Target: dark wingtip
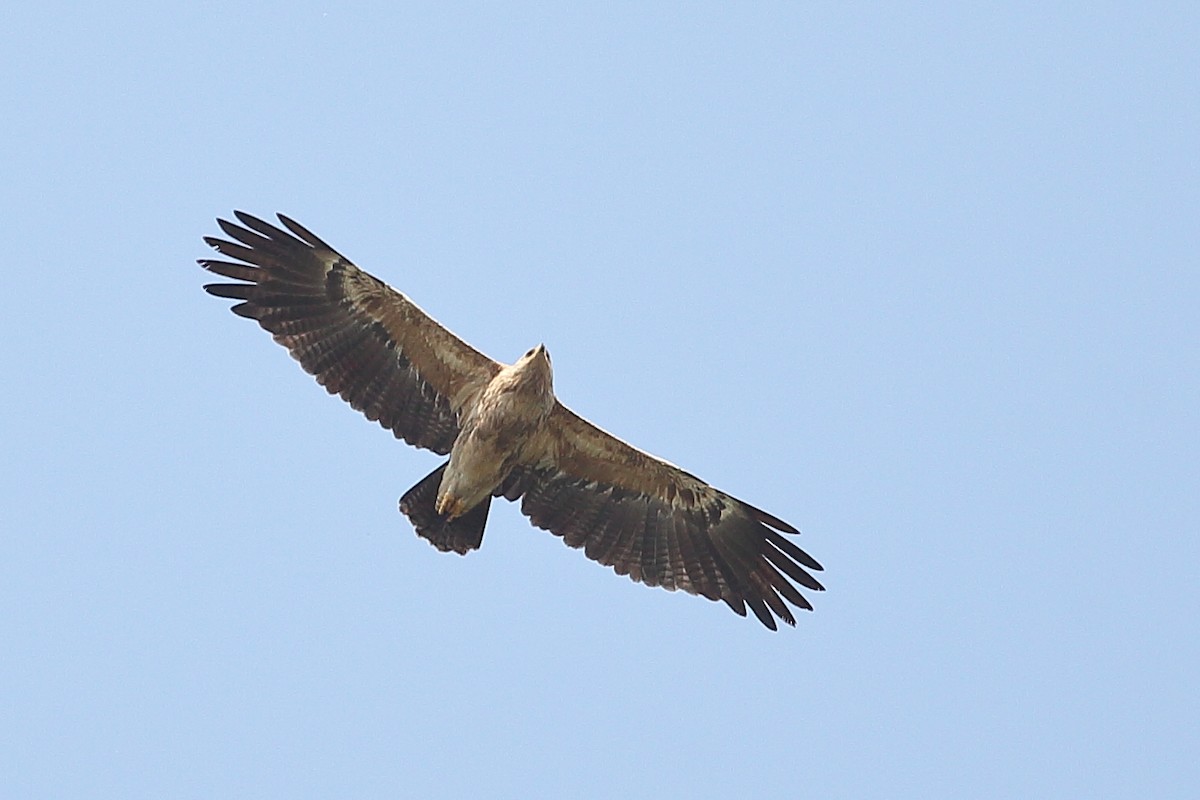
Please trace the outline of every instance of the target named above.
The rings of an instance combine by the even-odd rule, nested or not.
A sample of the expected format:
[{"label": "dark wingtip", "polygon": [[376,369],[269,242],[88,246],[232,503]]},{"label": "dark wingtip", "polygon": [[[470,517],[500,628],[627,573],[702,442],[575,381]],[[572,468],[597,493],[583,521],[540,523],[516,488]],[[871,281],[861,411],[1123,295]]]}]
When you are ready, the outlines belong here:
[{"label": "dark wingtip", "polygon": [[[758,619],[763,625],[773,631],[779,630],[774,617],[769,610],[765,601],[759,598],[747,598],[747,604]],[[784,619],[794,625],[794,620]]]},{"label": "dark wingtip", "polygon": [[744,505],[755,519],[762,523],[780,531],[791,534],[798,534],[801,532],[791,525],[768,513],[743,501],[739,501]]},{"label": "dark wingtip", "polygon": [[767,530],[765,539],[804,567],[817,571],[823,571],[822,565],[806,552],[794,543],[783,536],[773,531]]},{"label": "dark wingtip", "polygon": [[264,225],[268,223],[253,215],[243,211],[234,209],[233,214],[238,221],[247,226],[252,228],[256,225]]},{"label": "dark wingtip", "polygon": [[246,300],[250,299],[250,294],[254,287],[250,284],[208,284],[203,286],[204,290],[211,295],[227,299]]},{"label": "dark wingtip", "polygon": [[243,211],[237,210],[233,214],[244,227],[274,242],[288,242],[293,241],[293,237],[284,230],[273,224]]},{"label": "dark wingtip", "polygon": [[294,235],[308,244],[313,247],[331,251],[337,253],[329,245],[306,228],[285,214],[277,212],[276,215],[282,224]]}]

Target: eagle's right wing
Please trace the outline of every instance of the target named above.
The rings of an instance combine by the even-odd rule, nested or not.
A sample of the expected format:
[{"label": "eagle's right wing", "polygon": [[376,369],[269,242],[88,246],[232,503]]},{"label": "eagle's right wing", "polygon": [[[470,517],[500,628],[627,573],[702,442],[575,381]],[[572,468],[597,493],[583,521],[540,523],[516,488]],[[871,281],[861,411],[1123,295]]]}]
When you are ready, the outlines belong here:
[{"label": "eagle's right wing", "polygon": [[796,585],[818,592],[823,588],[811,573],[823,567],[785,535],[798,533],[791,525],[720,490],[677,467],[627,444],[557,403],[542,433],[546,439],[538,461],[518,467],[497,492],[511,500],[521,499],[521,510],[535,525],[559,535],[570,546],[583,549],[586,556],[647,585],[681,590],[723,602],[743,617],[748,607],[765,626],[776,629],[776,618],[796,624],[787,604],[806,610],[812,607]]},{"label": "eagle's right wing", "polygon": [[236,314],[255,320],[328,390],[412,445],[448,454],[458,433],[461,413],[499,370],[501,366],[454,335],[397,291],[357,267],[299,224],[279,214],[286,231],[243,212],[234,212],[241,226],[221,219],[217,222],[231,241],[206,236],[205,241],[218,252],[237,261],[199,260],[206,270],[243,283],[217,283],[203,287],[212,295],[242,301],[231,308]]}]

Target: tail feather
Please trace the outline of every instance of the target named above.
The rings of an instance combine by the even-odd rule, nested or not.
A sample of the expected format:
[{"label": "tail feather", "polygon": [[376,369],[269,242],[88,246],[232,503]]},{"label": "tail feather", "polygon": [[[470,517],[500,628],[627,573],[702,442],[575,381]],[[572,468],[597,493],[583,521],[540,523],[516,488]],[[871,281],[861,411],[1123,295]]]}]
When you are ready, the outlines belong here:
[{"label": "tail feather", "polygon": [[487,497],[479,504],[460,517],[449,519],[435,510],[437,494],[447,464],[443,464],[405,493],[399,502],[400,511],[406,515],[412,523],[418,535],[427,540],[439,550],[445,552],[451,551],[463,554],[480,547],[490,505],[491,498]]}]

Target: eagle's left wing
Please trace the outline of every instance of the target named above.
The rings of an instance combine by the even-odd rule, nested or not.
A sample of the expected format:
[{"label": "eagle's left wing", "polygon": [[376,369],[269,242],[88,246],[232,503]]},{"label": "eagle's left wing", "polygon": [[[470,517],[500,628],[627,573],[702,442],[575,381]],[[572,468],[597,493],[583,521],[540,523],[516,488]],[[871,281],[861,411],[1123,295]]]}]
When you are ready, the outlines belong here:
[{"label": "eagle's left wing", "polygon": [[229,240],[206,236],[205,241],[223,255],[236,261],[205,259],[199,262],[206,270],[239,283],[220,283],[204,286],[213,295],[240,301],[231,310],[258,323],[331,393],[338,394],[353,407],[409,443],[444,454],[449,452],[458,434],[462,413],[501,366],[451,333],[402,294],[361,269],[298,223],[279,214],[283,229],[243,212],[235,212],[239,224],[217,220]]},{"label": "eagle's left wing", "polygon": [[766,627],[776,629],[775,617],[794,625],[794,619],[784,600],[801,609],[812,609],[795,584],[819,591],[824,587],[806,570],[822,570],[821,565],[782,534],[798,533],[792,526],[715,488],[675,466],[639,450],[595,426],[557,403],[545,428],[545,455],[536,463],[519,467],[498,492],[511,500],[521,499],[521,510],[537,526],[553,532],[592,559],[647,585],[682,590],[726,603],[744,617],[747,605]]}]

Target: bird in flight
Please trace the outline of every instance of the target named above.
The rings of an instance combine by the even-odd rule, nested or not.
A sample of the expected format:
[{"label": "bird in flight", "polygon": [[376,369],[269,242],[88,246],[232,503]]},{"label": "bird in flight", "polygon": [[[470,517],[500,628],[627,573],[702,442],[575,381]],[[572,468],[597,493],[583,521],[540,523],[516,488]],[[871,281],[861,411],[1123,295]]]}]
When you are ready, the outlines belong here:
[{"label": "bird in flight", "polygon": [[228,260],[200,259],[204,269],[237,282],[205,285],[207,293],[236,301],[233,313],[256,321],[328,390],[401,439],[449,458],[404,494],[398,505],[420,535],[440,550],[465,554],[480,547],[492,497],[516,501],[533,525],[552,532],[590,558],[640,582],[720,600],[742,617],[750,610],[767,628],[776,629],[776,619],[795,625],[789,606],[812,610],[796,585],[815,591],[824,589],[811,573],[823,567],[785,535],[799,533],[793,526],[598,428],[560,403],[553,392],[551,358],[543,344],[531,349],[510,366],[493,360],[454,335],[402,294],[356,266],[301,225],[280,213],[282,228],[240,211],[236,222],[217,220],[227,239],[205,236],[205,242]]}]

